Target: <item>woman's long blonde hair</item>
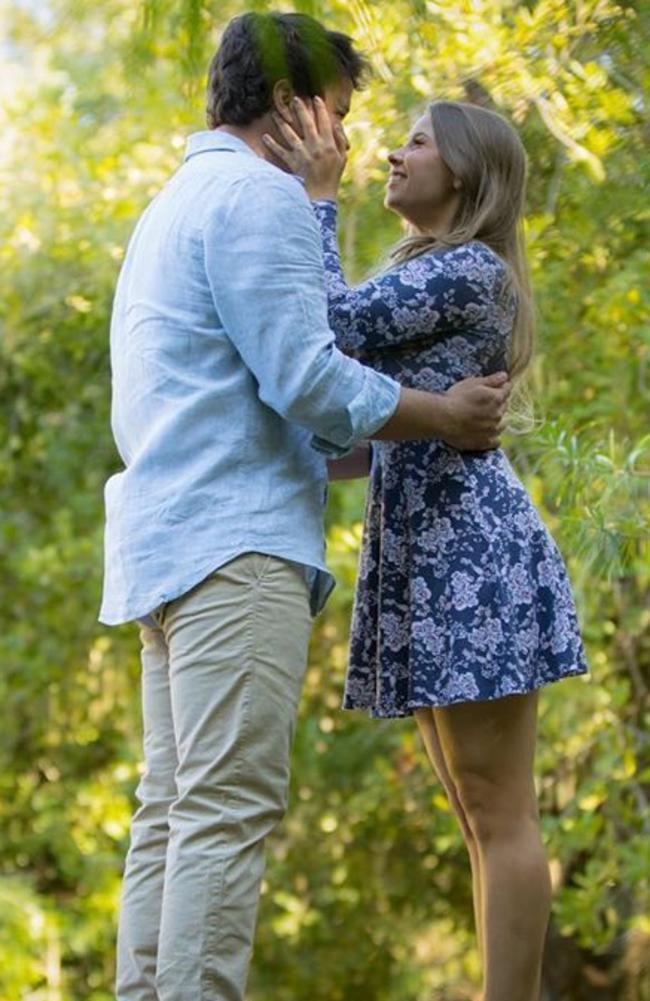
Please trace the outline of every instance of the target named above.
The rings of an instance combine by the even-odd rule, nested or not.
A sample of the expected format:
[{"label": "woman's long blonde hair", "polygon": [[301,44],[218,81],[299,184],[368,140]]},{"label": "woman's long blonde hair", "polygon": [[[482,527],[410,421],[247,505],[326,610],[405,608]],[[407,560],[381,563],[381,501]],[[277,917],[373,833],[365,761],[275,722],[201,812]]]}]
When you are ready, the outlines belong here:
[{"label": "woman's long blonde hair", "polygon": [[435,140],[442,159],[460,183],[460,203],[449,233],[442,237],[412,233],[393,250],[391,259],[398,263],[437,247],[459,246],[475,239],[483,242],[505,261],[517,300],[516,317],[509,352],[508,364],[511,377],[521,375],[531,360],[534,344],[534,316],[532,292],[523,236],[523,217],[527,164],[524,148],[514,128],[500,115],[486,109],[462,102],[436,101],[429,106]]}]

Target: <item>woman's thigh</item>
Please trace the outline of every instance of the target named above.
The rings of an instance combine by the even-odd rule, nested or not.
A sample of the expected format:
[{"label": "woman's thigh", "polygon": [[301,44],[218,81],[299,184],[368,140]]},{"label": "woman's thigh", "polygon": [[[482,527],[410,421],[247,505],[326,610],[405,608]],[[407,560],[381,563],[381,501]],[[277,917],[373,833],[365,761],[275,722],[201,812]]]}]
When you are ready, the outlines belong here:
[{"label": "woman's thigh", "polygon": [[534,776],[538,697],[536,693],[510,696],[498,700],[468,703],[433,709],[436,728],[448,772],[456,788],[463,807],[470,812],[477,810],[510,816],[537,812]]}]

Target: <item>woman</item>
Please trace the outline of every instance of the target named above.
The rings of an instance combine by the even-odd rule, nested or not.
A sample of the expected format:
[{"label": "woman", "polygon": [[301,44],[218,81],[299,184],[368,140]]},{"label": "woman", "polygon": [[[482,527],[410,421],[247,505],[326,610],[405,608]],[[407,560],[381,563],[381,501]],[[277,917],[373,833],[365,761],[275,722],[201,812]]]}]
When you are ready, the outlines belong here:
[{"label": "woman", "polygon": [[[549,872],[540,836],[533,772],[539,687],[587,670],[566,571],[557,548],[501,450],[478,454],[458,453],[442,442],[375,443],[374,447],[344,706],[367,709],[375,717],[415,716],[429,756],[459,820],[471,860],[477,934],[484,967],[484,1001],[533,1001],[539,997],[543,946],[550,906]],[[521,234],[526,169],[524,148],[505,119],[482,108],[454,102],[435,102],[416,123],[403,147],[388,156],[390,168],[385,205],[406,220],[409,236],[393,251],[391,267],[377,278],[350,289],[342,273],[336,237],[336,194],[347,146],[341,130],[316,100],[313,113],[299,103],[296,107],[303,139],[285,122],[278,123],[289,149],[267,140],[269,151],[304,176],[322,233],[330,319],[338,344],[409,386],[440,392],[462,377],[485,374],[507,365],[513,377],[522,374],[532,354],[532,304]]]}]

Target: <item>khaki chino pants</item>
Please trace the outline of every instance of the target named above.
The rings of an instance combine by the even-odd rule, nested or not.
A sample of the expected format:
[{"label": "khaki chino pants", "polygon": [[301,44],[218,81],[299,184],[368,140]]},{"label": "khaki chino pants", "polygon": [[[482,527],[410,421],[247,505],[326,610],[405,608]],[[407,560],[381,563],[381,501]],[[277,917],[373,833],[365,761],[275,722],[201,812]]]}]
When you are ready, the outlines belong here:
[{"label": "khaki chino pants", "polygon": [[290,752],[306,661],[311,622],[307,584],[299,566],[251,552],[227,564],[190,593],[164,607],[155,616],[156,628],[141,627],[145,768],[136,793],[140,806],[134,816],[124,878],[118,934],[117,1001],[243,1001],[264,864],[264,840],[282,818],[287,806]]}]

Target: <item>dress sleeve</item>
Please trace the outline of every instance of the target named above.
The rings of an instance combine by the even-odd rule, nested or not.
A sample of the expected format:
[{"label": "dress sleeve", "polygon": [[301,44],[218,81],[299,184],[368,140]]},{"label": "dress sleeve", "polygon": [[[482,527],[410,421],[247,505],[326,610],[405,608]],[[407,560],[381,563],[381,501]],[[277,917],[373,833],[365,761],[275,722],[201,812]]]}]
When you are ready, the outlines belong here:
[{"label": "dress sleeve", "polygon": [[507,290],[506,264],[486,246],[477,242],[423,254],[355,287],[348,286],[342,269],[337,236],[337,208],[334,202],[318,201],[312,205],[320,227],[324,258],[329,322],[338,344],[343,350],[363,356],[374,352],[442,338],[450,332],[492,331],[508,336],[512,326],[512,307]]}]

